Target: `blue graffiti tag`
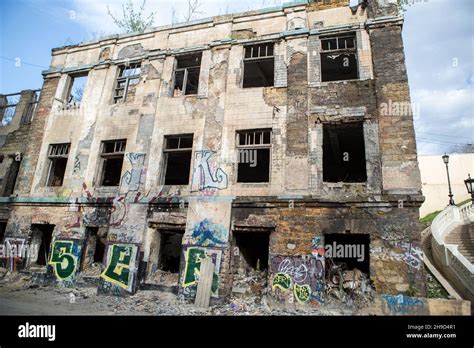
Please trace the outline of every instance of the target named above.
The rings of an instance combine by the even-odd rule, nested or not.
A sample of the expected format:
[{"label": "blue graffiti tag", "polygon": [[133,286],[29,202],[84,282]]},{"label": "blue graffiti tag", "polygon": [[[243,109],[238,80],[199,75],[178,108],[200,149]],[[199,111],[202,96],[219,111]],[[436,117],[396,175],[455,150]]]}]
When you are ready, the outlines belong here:
[{"label": "blue graffiti tag", "polygon": [[226,244],[226,241],[228,233],[227,229],[223,226],[213,223],[207,218],[202,221],[196,224],[193,229],[192,234],[193,244],[196,245],[203,246],[222,245]]},{"label": "blue graffiti tag", "polygon": [[419,299],[405,296],[402,293],[396,296],[392,295],[381,295],[381,298],[386,301],[387,308],[389,313],[394,314],[408,314],[409,312],[416,311],[424,306],[423,301]]}]

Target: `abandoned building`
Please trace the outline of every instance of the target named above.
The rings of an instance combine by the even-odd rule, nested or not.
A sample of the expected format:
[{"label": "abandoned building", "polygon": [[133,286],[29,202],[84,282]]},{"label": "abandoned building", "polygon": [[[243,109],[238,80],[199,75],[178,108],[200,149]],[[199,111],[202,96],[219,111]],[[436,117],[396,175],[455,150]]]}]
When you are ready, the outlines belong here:
[{"label": "abandoned building", "polygon": [[302,1],[267,9],[227,15],[150,29],[142,33],[109,36],[90,42],[53,49],[50,68],[43,72],[44,83],[38,100],[38,91],[23,92],[13,117],[7,113],[10,98],[2,96],[3,125],[0,129],[2,239],[6,248],[13,245],[29,249],[27,254],[1,259],[7,266],[67,285],[86,275],[97,283],[99,293],[122,295],[155,286],[171,289],[188,298],[195,297],[202,259],[210,257],[214,266],[211,301],[221,301],[235,292],[260,291],[244,280],[250,275],[259,274],[277,301],[307,305],[323,303],[328,265],[339,260],[324,257],[324,244],[356,245],[366,247],[363,256],[346,262],[346,267],[366,274],[377,294],[426,296],[417,211],[423,202],[412,116],[379,112],[382,103],[410,103],[401,31],[403,22],[394,0],[362,1],[352,8],[347,0]]}]

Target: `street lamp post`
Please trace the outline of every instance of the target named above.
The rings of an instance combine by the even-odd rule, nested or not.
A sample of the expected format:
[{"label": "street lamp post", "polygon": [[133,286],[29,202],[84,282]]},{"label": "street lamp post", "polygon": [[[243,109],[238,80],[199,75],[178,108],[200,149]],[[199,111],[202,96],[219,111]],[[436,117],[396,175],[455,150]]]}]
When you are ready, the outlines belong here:
[{"label": "street lamp post", "polygon": [[448,181],[449,195],[449,205],[455,205],[455,203],[453,199],[453,196],[451,188],[449,172],[448,164],[449,162],[449,157],[446,153],[443,157],[442,155],[443,162],[445,163],[446,167],[447,177]]},{"label": "street lamp post", "polygon": [[465,184],[468,192],[471,196],[471,200],[474,204],[474,188],[473,190],[474,184],[474,178],[473,180],[470,176],[470,174],[468,174],[468,178],[465,180],[464,181]]}]

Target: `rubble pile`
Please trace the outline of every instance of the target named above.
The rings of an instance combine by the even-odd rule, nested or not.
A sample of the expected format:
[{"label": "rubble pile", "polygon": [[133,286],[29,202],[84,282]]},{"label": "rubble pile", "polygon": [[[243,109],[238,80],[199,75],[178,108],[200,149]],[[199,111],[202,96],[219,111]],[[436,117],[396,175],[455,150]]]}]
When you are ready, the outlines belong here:
[{"label": "rubble pile", "polygon": [[358,269],[348,270],[343,271],[338,266],[334,266],[327,278],[325,291],[327,300],[330,304],[341,304],[358,309],[370,304],[374,300],[375,292],[374,288],[370,281],[369,277]]}]

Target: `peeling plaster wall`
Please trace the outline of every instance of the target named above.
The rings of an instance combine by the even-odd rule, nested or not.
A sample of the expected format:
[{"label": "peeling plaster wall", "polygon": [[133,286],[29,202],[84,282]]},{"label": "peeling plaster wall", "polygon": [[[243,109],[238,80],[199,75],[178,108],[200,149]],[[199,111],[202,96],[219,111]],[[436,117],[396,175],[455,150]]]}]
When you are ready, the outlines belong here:
[{"label": "peeling plaster wall", "polygon": [[[199,271],[199,258],[210,257],[216,267],[212,300],[221,300],[232,291],[229,244],[234,228],[270,232],[270,258],[311,256],[312,239],[328,233],[365,233],[371,236],[371,276],[378,292],[389,294],[414,290],[424,296],[419,255],[418,207],[422,202],[412,118],[381,115],[379,109],[381,101],[409,101],[399,17],[380,24],[374,16],[392,15],[390,4],[351,11],[346,1],[333,0],[303,5],[288,5],[268,11],[256,11],[201,20],[193,23],[152,29],[142,34],[118,36],[83,44],[54,49],[50,70],[44,73],[45,81],[37,115],[32,125],[32,141],[28,144],[17,187],[18,198],[12,200],[12,214],[7,227],[7,236],[30,238],[32,223],[55,224],[54,237],[85,241],[85,227],[95,226],[107,231],[107,250],[99,288],[101,293],[120,295],[133,292],[155,270],[159,249],[158,229],[187,229],[188,237],[197,224],[199,233],[210,237],[226,236],[226,243],[218,246],[183,243],[179,283],[181,294],[193,298],[194,270]],[[368,181],[360,184],[324,183],[322,177],[322,144],[324,123],[363,121]],[[237,184],[236,132],[240,130],[272,128],[270,178],[268,183]],[[356,33],[359,80],[320,82],[320,36],[348,32]],[[275,43],[275,87],[242,89],[244,45],[261,42]],[[188,185],[164,186],[164,136],[193,133],[192,158]],[[198,94],[172,98],[176,55],[202,51]],[[99,187],[100,148],[103,140],[127,139],[119,187]],[[45,188],[48,147],[54,143],[71,143],[63,187]],[[142,75],[126,102],[113,103],[113,94],[120,65],[141,60]],[[74,108],[66,108],[63,103],[71,72],[89,71],[83,102]],[[116,265],[127,272],[114,275]],[[219,224],[208,223],[214,216],[219,216]],[[196,206],[204,209],[196,215]]]}]

